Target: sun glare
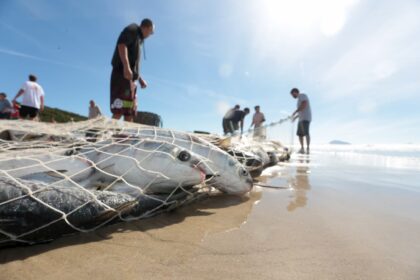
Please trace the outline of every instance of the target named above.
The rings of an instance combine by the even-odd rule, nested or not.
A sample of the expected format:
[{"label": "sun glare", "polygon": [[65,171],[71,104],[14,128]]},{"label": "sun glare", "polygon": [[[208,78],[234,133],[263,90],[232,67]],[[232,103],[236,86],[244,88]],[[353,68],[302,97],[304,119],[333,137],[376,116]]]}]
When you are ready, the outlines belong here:
[{"label": "sun glare", "polygon": [[322,0],[318,1],[306,0],[296,0],[292,1],[280,0],[260,0],[255,2],[254,10],[257,14],[258,21],[260,24],[261,32],[274,32],[278,35],[283,34],[283,35],[304,36],[311,32],[316,32],[325,36],[332,36],[340,32],[345,25],[346,18],[349,8],[356,4],[357,0]]}]

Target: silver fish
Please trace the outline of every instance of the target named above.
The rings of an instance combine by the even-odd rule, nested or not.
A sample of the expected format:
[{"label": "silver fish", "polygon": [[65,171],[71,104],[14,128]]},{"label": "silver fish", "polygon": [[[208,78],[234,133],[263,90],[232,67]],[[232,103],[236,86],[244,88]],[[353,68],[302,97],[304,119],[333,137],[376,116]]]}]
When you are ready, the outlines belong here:
[{"label": "silver fish", "polygon": [[0,159],[0,175],[7,175],[11,177],[16,178],[41,181],[45,183],[49,183],[68,178],[76,182],[84,180],[93,174],[95,170],[90,162],[86,159],[82,157],[53,154],[40,154],[42,155],[24,156],[15,156],[12,158],[8,157],[4,159]]},{"label": "silver fish", "polygon": [[128,194],[104,191],[90,191],[74,185],[48,184],[36,181],[30,181],[0,176],[0,247],[49,242],[61,236],[81,232],[88,232],[109,224],[136,219],[149,217],[178,206],[190,197],[192,190],[188,192],[182,191],[167,195],[138,195],[134,198]]},{"label": "silver fish", "polygon": [[117,186],[121,191],[121,183],[125,186],[126,191],[130,190],[141,193],[140,189],[145,193],[169,193],[178,187],[198,185],[213,177],[214,173],[208,166],[205,160],[201,157],[176,145],[163,141],[147,139],[142,139],[126,137],[125,139],[115,140],[107,140],[95,143],[78,151],[78,156],[85,157],[96,169],[95,174],[85,182],[81,181],[80,184],[88,188],[96,188],[92,181],[105,183],[105,190],[116,190]]},{"label": "silver fish", "polygon": [[[152,127],[142,127],[137,129],[130,128],[119,131],[120,134],[133,136],[142,139],[152,139],[172,143],[188,150],[208,160],[207,165],[218,176],[215,176],[208,181],[209,184],[222,191],[231,194],[238,194],[240,195],[250,191],[252,188],[253,183],[252,178],[249,173],[240,162],[224,151],[209,142],[198,137],[190,133],[183,132],[179,132],[171,130]],[[118,137],[118,135],[114,135],[113,137]]]},{"label": "silver fish", "polygon": [[23,244],[30,244],[49,241],[63,235],[81,231],[90,231],[111,221],[123,213],[130,213],[137,205],[138,201],[127,195],[109,192],[89,192],[82,188],[74,186],[53,186],[40,182],[23,180],[0,176],[0,246]]}]

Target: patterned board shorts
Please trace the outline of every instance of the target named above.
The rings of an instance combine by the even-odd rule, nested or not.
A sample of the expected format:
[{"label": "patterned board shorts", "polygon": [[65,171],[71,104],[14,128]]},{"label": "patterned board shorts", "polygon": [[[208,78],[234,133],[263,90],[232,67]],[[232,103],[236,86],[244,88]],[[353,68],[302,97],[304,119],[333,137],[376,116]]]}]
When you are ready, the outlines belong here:
[{"label": "patterned board shorts", "polygon": [[121,71],[116,71],[118,70],[113,69],[111,76],[110,95],[111,96],[110,100],[110,104],[111,112],[115,114],[127,116],[133,116],[135,112],[134,107],[135,107],[136,91],[136,87],[132,93],[132,91],[129,80],[125,79]]}]

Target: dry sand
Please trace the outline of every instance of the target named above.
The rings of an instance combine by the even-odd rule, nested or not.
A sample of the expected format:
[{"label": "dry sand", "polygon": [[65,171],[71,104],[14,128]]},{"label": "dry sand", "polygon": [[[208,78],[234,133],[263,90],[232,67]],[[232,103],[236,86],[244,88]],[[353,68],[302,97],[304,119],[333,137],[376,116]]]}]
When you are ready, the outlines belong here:
[{"label": "dry sand", "polygon": [[292,158],[291,163],[273,168],[262,180],[268,185],[274,185],[282,188],[257,188],[247,197],[217,196],[147,220],[111,226],[89,234],[82,234],[63,238],[48,244],[0,250],[0,279],[226,279],[420,279],[420,200],[419,173],[408,170],[347,163],[330,155],[316,154]]}]

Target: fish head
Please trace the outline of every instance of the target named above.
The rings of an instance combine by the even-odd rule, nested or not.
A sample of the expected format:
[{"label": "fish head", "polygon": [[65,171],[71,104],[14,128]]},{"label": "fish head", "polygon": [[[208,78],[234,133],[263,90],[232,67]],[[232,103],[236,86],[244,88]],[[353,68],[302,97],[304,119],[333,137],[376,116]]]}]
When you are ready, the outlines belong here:
[{"label": "fish head", "polygon": [[[196,174],[197,171],[200,176],[200,183],[203,183],[208,180],[214,177],[216,173],[211,167],[208,162],[204,157],[200,156],[189,150],[179,147],[174,147],[172,152],[176,160],[176,164],[181,166],[181,168],[188,173],[192,167],[192,174]],[[174,174],[179,171],[174,170]]]},{"label": "fish head", "polygon": [[148,173],[154,176],[156,174],[156,179],[153,179],[153,184],[158,184],[162,186],[171,186],[175,187],[179,185],[186,186],[197,185],[214,176],[215,174],[205,162],[205,159],[191,151],[169,142],[156,140],[147,139],[142,141],[140,145],[134,146],[138,149],[133,155],[136,159],[139,165],[145,170],[151,171]]},{"label": "fish head", "polygon": [[237,195],[242,195],[248,192],[252,189],[253,185],[253,180],[250,174],[246,168],[237,160],[226,153],[224,157],[224,164],[222,168],[218,168],[218,172],[216,176],[210,180],[211,185],[223,192],[230,194]]},{"label": "fish head", "polygon": [[267,154],[270,160],[268,165],[266,166],[273,166],[277,164],[279,160],[278,159],[278,155],[273,151],[268,151]]}]

